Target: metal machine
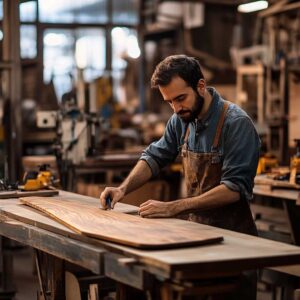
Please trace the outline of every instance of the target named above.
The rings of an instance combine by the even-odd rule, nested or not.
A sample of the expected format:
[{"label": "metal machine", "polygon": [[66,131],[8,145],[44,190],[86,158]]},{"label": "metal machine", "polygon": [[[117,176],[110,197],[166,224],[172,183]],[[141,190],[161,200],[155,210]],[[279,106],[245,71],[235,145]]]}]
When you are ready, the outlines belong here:
[{"label": "metal machine", "polygon": [[73,85],[73,89],[69,92],[63,95],[61,101],[60,106],[58,111],[39,111],[37,114],[37,126],[41,128],[55,128],[56,132],[56,139],[53,146],[57,161],[62,187],[66,189],[68,178],[73,167],[85,161],[87,156],[94,156],[96,153],[96,148],[104,134],[105,122],[100,113],[105,105],[112,99],[111,77],[100,77],[89,83],[84,82],[83,69],[77,69],[77,78]]},{"label": "metal machine", "polygon": [[80,87],[78,87],[72,91],[63,95],[59,111],[39,111],[37,114],[37,126],[41,128],[55,128],[56,132],[56,139],[53,146],[57,161],[62,187],[67,189],[68,183],[68,179],[73,166],[77,165],[85,161],[87,156],[92,156],[96,154],[96,147],[101,138],[100,131],[103,127],[104,122],[103,118],[99,116],[99,108],[97,104],[97,98],[90,85],[89,96],[87,96],[82,90],[79,94]]}]

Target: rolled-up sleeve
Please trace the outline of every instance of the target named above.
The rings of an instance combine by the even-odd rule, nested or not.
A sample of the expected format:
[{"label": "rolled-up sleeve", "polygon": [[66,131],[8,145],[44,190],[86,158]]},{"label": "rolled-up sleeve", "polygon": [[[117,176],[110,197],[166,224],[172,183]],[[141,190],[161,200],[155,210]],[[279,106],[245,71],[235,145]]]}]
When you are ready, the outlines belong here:
[{"label": "rolled-up sleeve", "polygon": [[176,126],[174,123],[174,118],[171,118],[168,122],[166,126],[165,131],[163,135],[159,140],[152,143],[143,151],[140,160],[146,161],[150,168],[154,177],[159,173],[161,169],[175,160],[178,154],[178,140],[177,136],[178,132],[176,132]]},{"label": "rolled-up sleeve", "polygon": [[222,172],[221,183],[226,185],[231,190],[239,192],[242,199],[251,200],[252,198],[252,192],[258,163],[260,148],[260,141],[255,128],[251,120],[247,117],[243,116],[230,121],[226,129],[226,132],[224,136],[224,152]]}]

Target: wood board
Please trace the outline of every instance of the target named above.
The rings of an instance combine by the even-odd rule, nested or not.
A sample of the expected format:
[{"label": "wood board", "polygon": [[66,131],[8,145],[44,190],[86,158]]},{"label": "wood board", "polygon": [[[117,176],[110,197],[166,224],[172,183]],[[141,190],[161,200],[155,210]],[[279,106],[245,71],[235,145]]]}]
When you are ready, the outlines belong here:
[{"label": "wood board", "polygon": [[43,197],[44,196],[54,196],[59,194],[59,191],[57,190],[47,190],[31,191],[27,191],[15,190],[13,191],[0,191],[0,199],[18,198],[22,197],[37,196]]},{"label": "wood board", "polygon": [[267,185],[271,187],[271,189],[287,189],[300,190],[300,185],[298,184],[293,184],[287,181],[282,181],[269,178],[265,175],[260,175],[255,177],[254,181],[256,185]]},{"label": "wood board", "polygon": [[171,224],[163,219],[147,219],[110,210],[105,210],[69,199],[62,201],[58,198],[54,197],[49,198],[45,197],[27,197],[19,199],[22,203],[35,208],[75,231],[84,235],[133,247],[144,249],[153,249],[174,248],[186,246],[220,242],[224,239],[220,234],[204,229],[200,226],[195,225],[195,231],[187,230],[185,226],[181,223]]}]

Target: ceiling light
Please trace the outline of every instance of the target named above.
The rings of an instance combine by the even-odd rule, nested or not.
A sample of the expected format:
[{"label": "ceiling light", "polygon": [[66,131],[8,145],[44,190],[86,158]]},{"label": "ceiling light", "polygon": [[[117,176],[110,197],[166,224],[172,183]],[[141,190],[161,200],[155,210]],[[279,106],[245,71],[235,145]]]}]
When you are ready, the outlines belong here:
[{"label": "ceiling light", "polygon": [[268,1],[253,1],[255,2],[251,2],[244,4],[242,4],[238,6],[238,11],[242,13],[248,13],[265,9],[268,7]]}]

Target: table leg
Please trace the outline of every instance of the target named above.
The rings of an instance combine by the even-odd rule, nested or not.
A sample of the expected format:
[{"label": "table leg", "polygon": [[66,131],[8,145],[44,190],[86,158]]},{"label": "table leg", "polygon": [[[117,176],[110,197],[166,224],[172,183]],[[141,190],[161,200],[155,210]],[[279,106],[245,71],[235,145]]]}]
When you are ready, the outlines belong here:
[{"label": "table leg", "polygon": [[294,244],[299,245],[300,245],[300,207],[298,204],[297,206],[295,201],[287,200],[283,200],[283,205],[286,213],[288,217],[288,221],[291,229],[292,237]]},{"label": "table leg", "polygon": [[65,299],[65,271],[64,264],[63,260],[41,251],[36,250],[35,255],[36,253],[36,261],[37,269],[42,297],[46,300],[58,300]]}]

